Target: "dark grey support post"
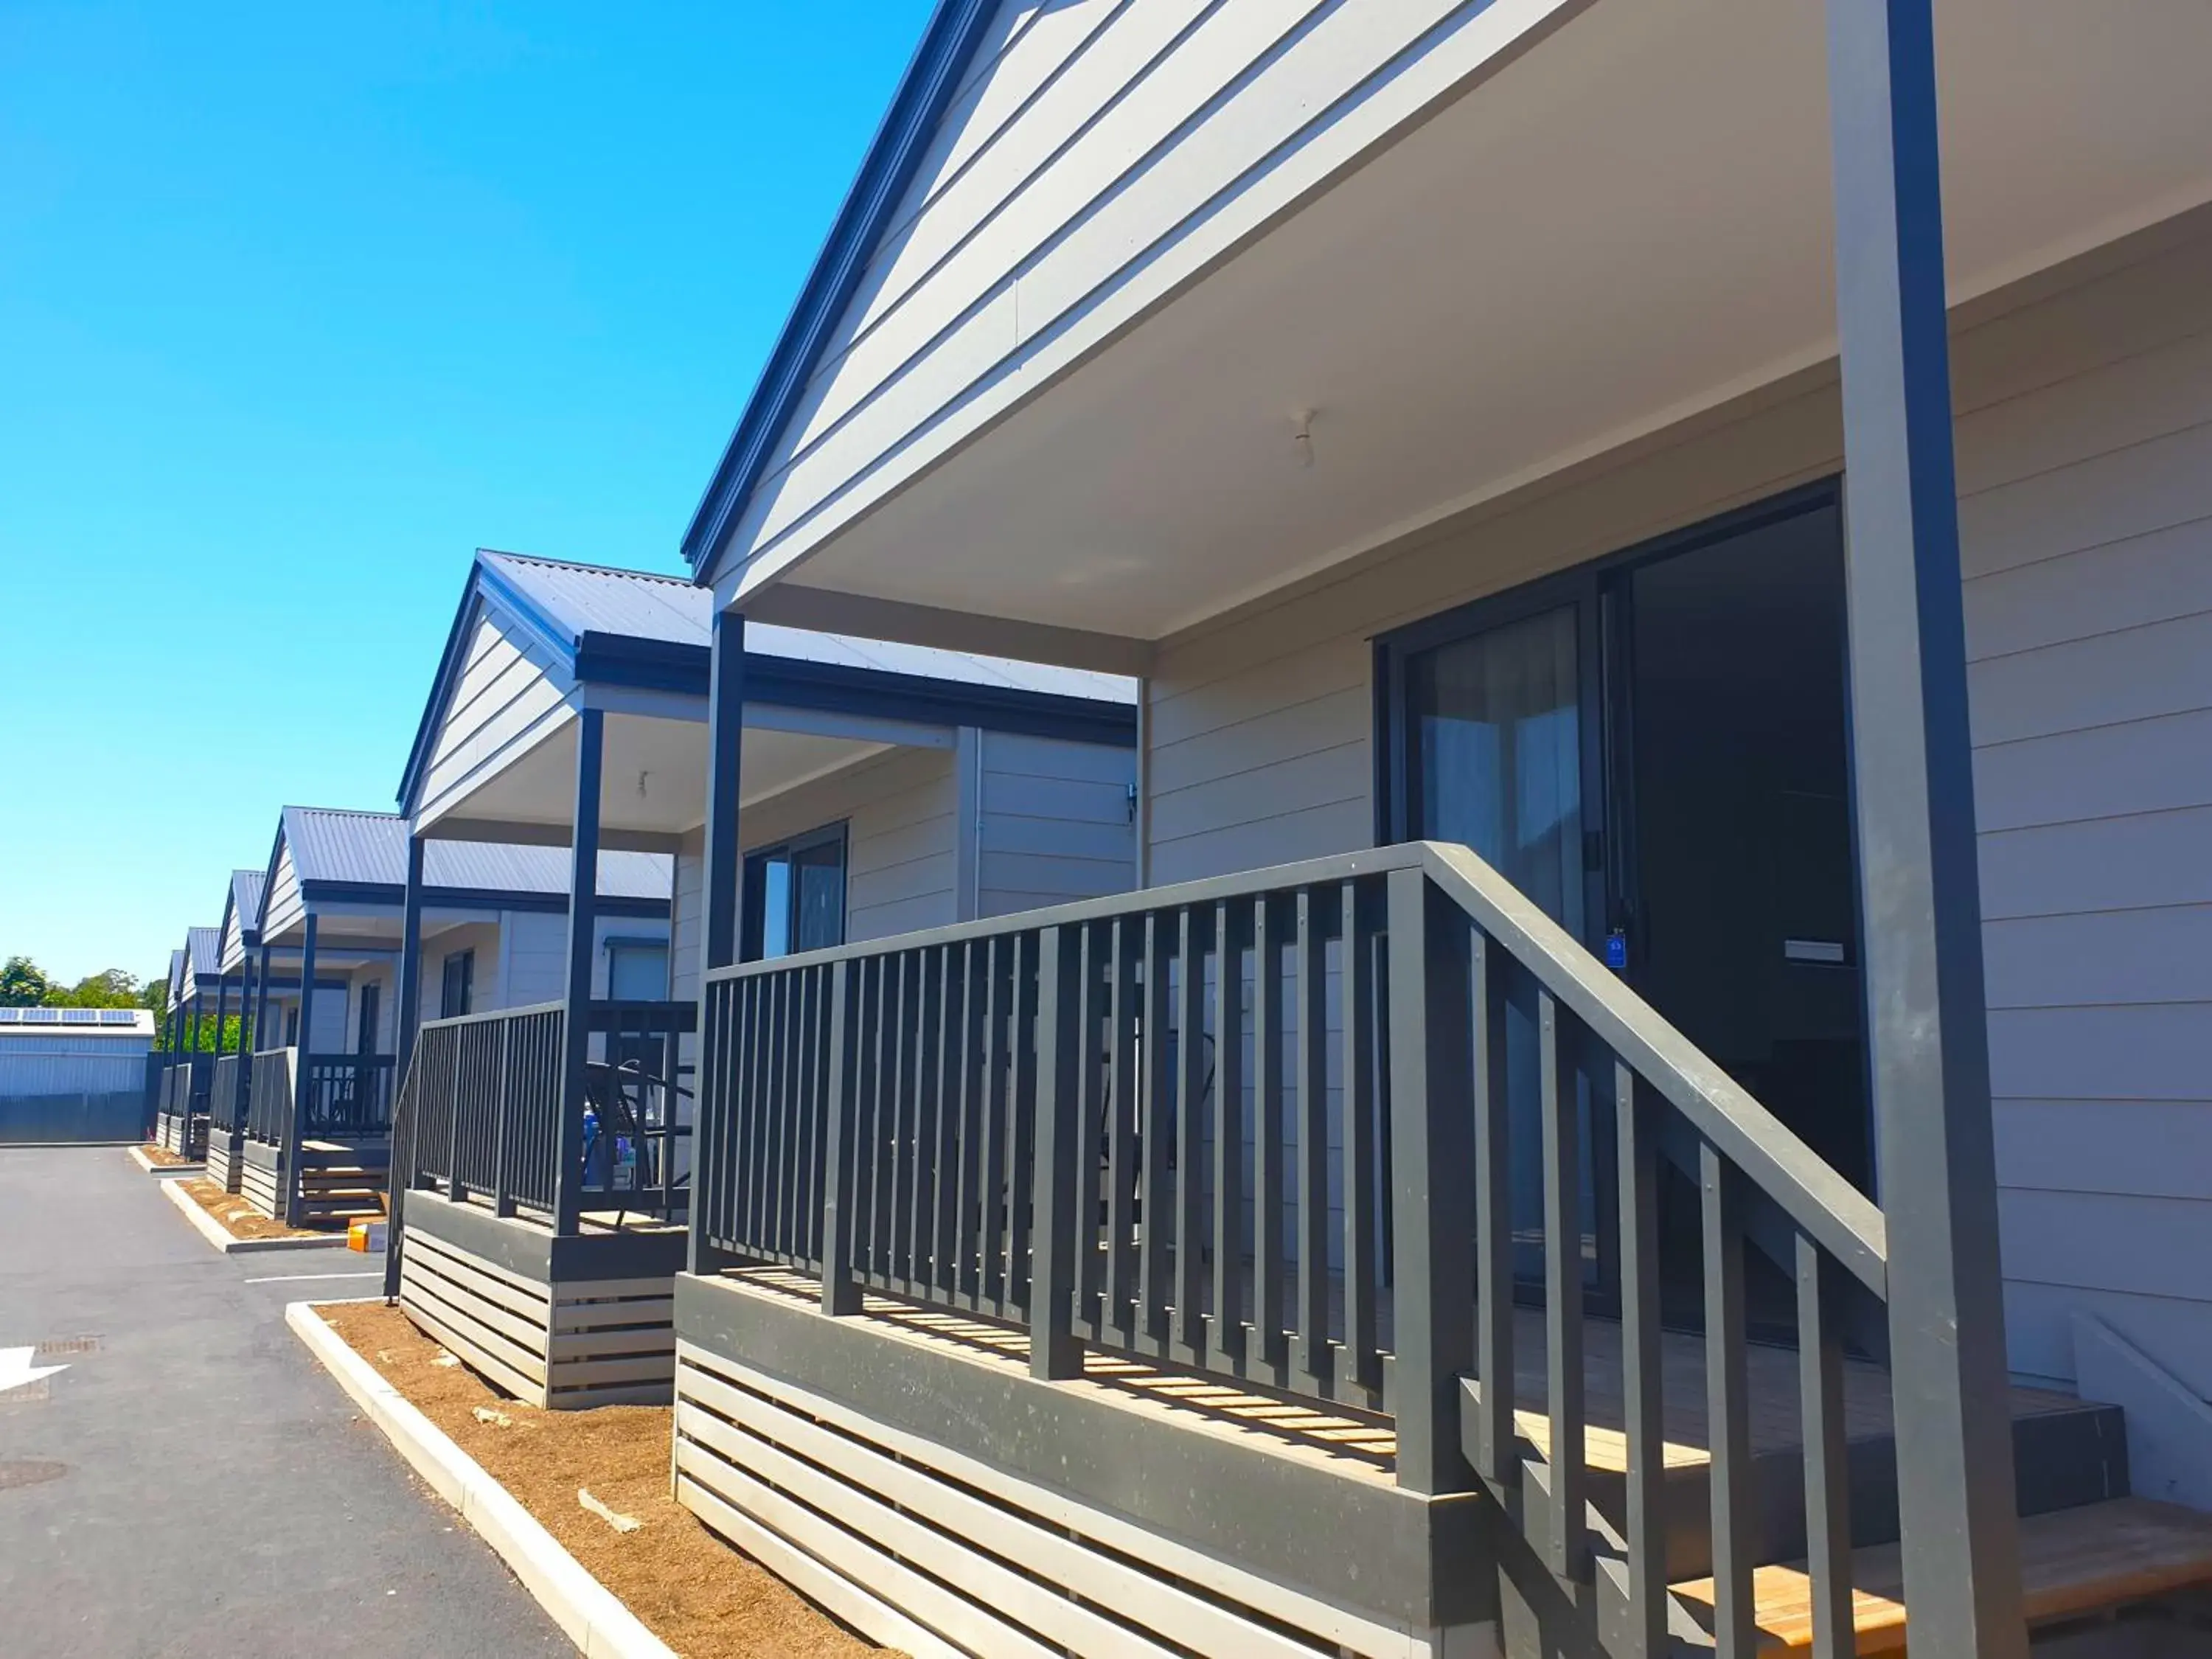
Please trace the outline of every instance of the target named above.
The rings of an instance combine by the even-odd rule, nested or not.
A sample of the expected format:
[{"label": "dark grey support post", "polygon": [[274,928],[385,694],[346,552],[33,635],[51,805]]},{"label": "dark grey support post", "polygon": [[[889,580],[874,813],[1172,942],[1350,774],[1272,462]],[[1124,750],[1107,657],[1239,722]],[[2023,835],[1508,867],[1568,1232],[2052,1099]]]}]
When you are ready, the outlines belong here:
[{"label": "dark grey support post", "polygon": [[[856,1047],[860,1037],[854,994],[854,964],[842,959],[831,965],[829,1071],[825,1092],[822,1236],[822,1312],[835,1316],[851,1316],[863,1310],[863,1289],[853,1274],[853,1228],[854,1212],[854,1138],[857,1124]],[[701,1207],[695,1196],[693,1214]]]},{"label": "dark grey support post", "polygon": [[582,1120],[588,1082],[604,725],[603,711],[588,708],[580,711],[569,896],[567,984],[564,999],[562,1109],[556,1130],[556,1235],[573,1235],[579,1226],[582,1173],[580,1166]]},{"label": "dark grey support post", "polygon": [[403,906],[403,934],[396,988],[399,1004],[395,1046],[395,1079],[404,1080],[420,1026],[422,926],[424,854],[424,840],[420,835],[410,835]]},{"label": "dark grey support post", "polygon": [[[1418,1493],[1437,1494],[1469,1490],[1474,1475],[1462,1453],[1458,1425],[1460,1377],[1474,1370],[1475,1286],[1473,1263],[1476,1218],[1468,1174],[1474,1167],[1469,1030],[1471,937],[1466,919],[1432,890],[1424,870],[1395,869],[1387,877],[1394,1257],[1397,1383],[1398,1484]],[[1485,1389],[1501,1387],[1500,1379],[1485,1377]]]},{"label": "dark grey support post", "polygon": [[238,1054],[240,1060],[234,1088],[233,1118],[241,1133],[250,1097],[254,1048],[259,1031],[260,1008],[265,1000],[266,951],[263,951],[258,964],[252,956],[246,957],[240,998],[241,1026]]},{"label": "dark grey support post", "polygon": [[215,1054],[219,1057],[225,1052],[225,1030],[228,1012],[228,985],[227,976],[218,981],[218,998],[215,1024]]},{"label": "dark grey support post", "polygon": [[1903,1553],[1915,1651],[2016,1659],[2025,1652],[1996,1197],[1948,366],[1931,0],[1830,0],[1827,4],[1845,471],[1844,496],[1855,792],[1881,1199],[1887,1220],[1889,1314]]},{"label": "dark grey support post", "polygon": [[724,1089],[734,1069],[732,1058],[719,1052],[719,1044],[736,1036],[712,1017],[714,1000],[707,975],[737,962],[738,951],[738,916],[742,869],[738,799],[745,695],[745,622],[741,613],[726,611],[717,614],[714,624],[709,704],[709,749],[703,857],[701,957],[701,1062],[692,1140],[692,1181],[688,1255],[690,1272],[708,1271],[713,1254],[707,1237],[708,1194],[725,1174],[706,1164],[720,1139],[716,1118],[724,1108]]},{"label": "dark grey support post", "polygon": [[[1083,1372],[1083,1346],[1073,1330],[1077,1263],[1077,1218],[1083,1198],[1079,1190],[1080,1139],[1077,1125],[1081,989],[1080,935],[1057,927],[1042,930],[1038,941],[1036,1033],[1038,1050],[1033,1182],[1032,1281],[1030,1301],[1031,1376],[1045,1381],[1079,1377]],[[1197,957],[1186,958],[1186,971],[1194,971]]]},{"label": "dark grey support post", "polygon": [[300,1162],[303,1136],[303,1121],[311,1091],[312,1020],[316,965],[318,917],[311,911],[305,916],[300,971],[299,1030],[291,1106],[283,1152],[284,1222],[290,1226],[300,1226],[302,1211]]},{"label": "dark grey support post", "polygon": [[191,1011],[190,1027],[190,1052],[196,1055],[200,1050],[202,998],[197,992],[190,1000]]},{"label": "dark grey support post", "polygon": [[252,1030],[252,1040],[257,1052],[263,1041],[267,1019],[271,966],[271,949],[264,943],[258,950],[258,974]]}]

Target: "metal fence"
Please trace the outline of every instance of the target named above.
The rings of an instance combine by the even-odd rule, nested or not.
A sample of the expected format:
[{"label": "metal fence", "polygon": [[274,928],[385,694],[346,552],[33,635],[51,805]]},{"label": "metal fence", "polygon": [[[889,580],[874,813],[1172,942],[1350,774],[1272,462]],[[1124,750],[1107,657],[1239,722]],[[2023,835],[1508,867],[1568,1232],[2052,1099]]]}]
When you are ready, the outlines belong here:
[{"label": "metal fence", "polygon": [[0,1145],[29,1145],[83,1142],[131,1143],[143,1139],[148,1131],[145,1091],[135,1087],[127,1090],[0,1096]]},{"label": "metal fence", "polygon": [[266,1145],[284,1146],[293,1118],[293,1100],[296,1050],[288,1048],[260,1051],[253,1055],[246,1127],[248,1138]]},{"label": "metal fence", "polygon": [[[1887,1258],[1881,1213],[1511,885],[1464,849],[1422,843],[713,972],[708,975],[696,1231],[705,1261],[785,1262],[822,1275],[826,1310],[854,1313],[863,1287],[1022,1327],[1039,1376],[1073,1376],[1086,1347],[1395,1417],[1398,1482],[1425,1492],[1487,1487],[1560,1580],[1582,1585],[1625,1652],[1662,1652],[1666,1614],[1656,1193],[1663,1158],[1700,1184],[1714,1576],[1723,1651],[1747,1651],[1754,1542],[1743,1270],[1753,1238],[1795,1275],[1800,1324],[1809,1575],[1831,1617],[1850,1597],[1841,1409],[1841,1305],[1850,1284],[1886,1294]],[[1627,1470],[1619,1535],[1593,1530],[1588,1516],[1584,1330],[1592,1238],[1616,1241]],[[1515,1377],[1516,1293],[1543,1304],[1545,1455],[1516,1432],[1513,1391],[1475,1380]],[[1610,1128],[1612,1181],[1584,1154]]]},{"label": "metal fence", "polygon": [[212,1068],[208,1094],[208,1108],[211,1129],[233,1133],[244,1126],[247,1103],[245,1091],[241,1088],[241,1073],[250,1074],[250,1057],[235,1052],[217,1056]]},{"label": "metal fence", "polygon": [[559,1212],[564,1175],[578,1205],[666,1217],[681,1214],[688,1194],[690,1069],[682,1060],[682,1041],[697,1024],[696,1003],[602,1000],[592,1004],[582,1090],[571,1133],[572,1168],[562,1171],[560,1150],[566,1057],[564,1005],[554,1003],[427,1022],[420,1031],[402,1094],[395,1146],[395,1189],[435,1189],[458,1200],[483,1199],[499,1214]]}]

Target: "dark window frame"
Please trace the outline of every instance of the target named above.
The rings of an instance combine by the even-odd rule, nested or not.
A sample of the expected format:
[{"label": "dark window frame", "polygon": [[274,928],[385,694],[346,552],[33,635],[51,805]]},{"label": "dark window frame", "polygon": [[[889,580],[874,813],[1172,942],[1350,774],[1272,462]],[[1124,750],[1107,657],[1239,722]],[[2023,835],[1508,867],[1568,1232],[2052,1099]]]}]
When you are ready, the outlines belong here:
[{"label": "dark window frame", "polygon": [[463,1018],[472,1012],[474,949],[471,947],[446,954],[441,963],[440,1018]]},{"label": "dark window frame", "polygon": [[[850,896],[850,842],[848,821],[842,819],[800,834],[747,850],[741,861],[739,961],[751,962],[763,959],[766,869],[777,857],[793,863],[799,854],[833,843],[837,849],[840,894],[836,939],[812,948],[831,948],[846,941],[849,927]],[[795,909],[788,919],[792,936],[796,935],[798,885],[793,882],[787,901]]]}]

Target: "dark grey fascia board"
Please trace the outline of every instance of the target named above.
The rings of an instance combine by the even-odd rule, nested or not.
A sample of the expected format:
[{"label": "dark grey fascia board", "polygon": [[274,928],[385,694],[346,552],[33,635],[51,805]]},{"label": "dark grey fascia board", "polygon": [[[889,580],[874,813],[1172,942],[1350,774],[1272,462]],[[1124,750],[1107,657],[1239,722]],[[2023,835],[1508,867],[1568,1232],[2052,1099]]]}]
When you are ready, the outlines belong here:
[{"label": "dark grey fascia board", "polygon": [[908,69],[684,535],[681,550],[700,583],[708,583],[724,538],[743,508],[867,267],[870,254],[890,223],[926,154],[938,122],[950,106],[998,9],[990,0],[939,0]]},{"label": "dark grey fascia board", "polygon": [[[566,893],[432,887],[422,890],[423,908],[534,911],[565,913],[569,906]],[[398,909],[404,904],[404,889],[399,884],[312,882],[301,884],[304,902],[375,904]],[[663,918],[670,913],[669,900],[601,895],[594,907],[603,915]],[[319,941],[319,950],[372,948],[397,949],[397,944],[380,941],[371,946],[325,939]]]},{"label": "dark grey fascia board", "polygon": [[[1134,707],[1079,696],[748,652],[747,702],[870,718],[892,718],[950,727],[968,726],[1117,746],[1134,747],[1136,723]],[[705,699],[710,688],[711,653],[708,648],[598,633],[585,634],[574,657],[574,674],[580,683],[661,691]]]}]

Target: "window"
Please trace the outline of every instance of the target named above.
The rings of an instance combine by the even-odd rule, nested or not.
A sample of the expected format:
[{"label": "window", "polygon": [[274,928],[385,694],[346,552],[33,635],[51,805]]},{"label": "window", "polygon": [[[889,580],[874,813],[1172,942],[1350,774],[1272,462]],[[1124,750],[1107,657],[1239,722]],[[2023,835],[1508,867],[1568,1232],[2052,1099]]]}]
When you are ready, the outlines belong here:
[{"label": "window", "polygon": [[380,983],[371,982],[361,986],[358,1000],[357,1052],[362,1054],[373,1054],[378,1052],[379,1035],[380,1022]]},{"label": "window", "polygon": [[611,1000],[655,1001],[665,1000],[669,994],[669,950],[665,941],[611,939],[606,943],[609,956],[608,996]]},{"label": "window", "polygon": [[471,1012],[473,986],[473,950],[467,950],[447,955],[442,961],[440,1005],[440,1018],[454,1018]]},{"label": "window", "polygon": [[284,1024],[284,1047],[297,1047],[299,1040],[300,1009],[295,1005],[285,1011]]},{"label": "window", "polygon": [[830,947],[844,943],[846,826],[841,823],[748,854],[744,864],[741,960],[772,959],[797,952]]}]

